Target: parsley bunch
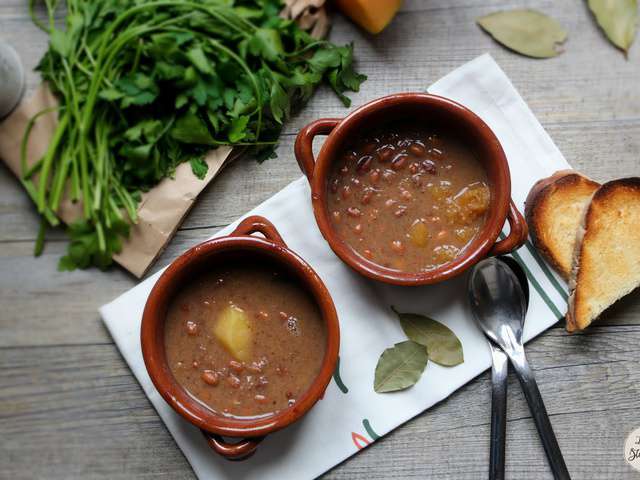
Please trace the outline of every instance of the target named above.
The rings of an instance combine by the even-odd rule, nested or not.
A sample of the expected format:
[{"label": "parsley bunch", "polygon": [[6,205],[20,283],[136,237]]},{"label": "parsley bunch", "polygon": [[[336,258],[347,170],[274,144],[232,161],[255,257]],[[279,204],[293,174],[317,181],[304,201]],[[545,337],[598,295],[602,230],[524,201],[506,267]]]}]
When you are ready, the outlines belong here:
[{"label": "parsley bunch", "polygon": [[45,0],[48,14],[47,24],[33,16],[34,22],[49,34],[49,48],[37,67],[60,102],[58,126],[44,156],[28,169],[23,147],[23,184],[45,220],[52,225],[60,223],[55,215],[63,196],[83,203],[83,218],[68,229],[71,240],[68,252],[61,260],[58,268],[68,270],[95,265],[103,269],[110,265],[135,218],[140,195],[164,178],[172,176],[177,165],[188,160],[195,175],[202,179],[207,174],[204,152],[221,145],[245,146],[260,160],[272,155],[283,124],[292,110],[303,106],[319,83],[327,82],[347,107],[350,103],[344,92],[357,90],[366,77],[353,71],[353,45],[339,46],[312,38],[292,21],[278,17],[283,4],[278,0],[66,0],[65,29],[57,28],[53,19],[58,0]]}]

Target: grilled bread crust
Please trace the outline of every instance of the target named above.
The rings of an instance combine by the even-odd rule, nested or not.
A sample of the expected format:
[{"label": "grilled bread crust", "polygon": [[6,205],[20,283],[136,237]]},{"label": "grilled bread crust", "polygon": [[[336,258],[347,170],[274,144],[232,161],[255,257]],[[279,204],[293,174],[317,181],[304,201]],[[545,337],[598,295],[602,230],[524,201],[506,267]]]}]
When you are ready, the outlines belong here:
[{"label": "grilled bread crust", "polygon": [[600,185],[596,182],[572,170],[563,170],[555,173],[551,176],[537,182],[532,188],[525,203],[525,215],[533,243],[538,250],[559,274],[566,280],[570,279],[576,235],[585,210],[592,196]]},{"label": "grilled bread crust", "polygon": [[611,181],[601,186],[593,196],[583,216],[577,239],[572,266],[569,305],[567,316],[567,330],[571,332],[582,330],[590,324],[606,309],[618,300],[640,286],[640,178],[635,177]]}]

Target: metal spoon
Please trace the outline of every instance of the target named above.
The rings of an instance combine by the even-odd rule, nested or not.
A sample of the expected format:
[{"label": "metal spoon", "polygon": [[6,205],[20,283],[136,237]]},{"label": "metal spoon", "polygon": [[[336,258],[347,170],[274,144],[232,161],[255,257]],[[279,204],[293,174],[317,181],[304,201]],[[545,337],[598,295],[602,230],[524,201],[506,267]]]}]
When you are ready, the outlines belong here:
[{"label": "metal spoon", "polygon": [[522,387],[542,442],[555,479],[570,480],[569,474],[533,374],[526,359],[522,342],[523,327],[527,309],[527,304],[524,292],[519,280],[512,268],[522,269],[517,263],[511,266],[496,258],[489,258],[478,263],[471,273],[469,280],[469,289],[472,311],[476,321],[487,337],[499,346],[508,356],[515,370]]},{"label": "metal spoon", "polygon": [[[508,358],[505,353],[488,340],[492,357],[492,367],[491,378],[492,382],[491,413],[490,451],[489,474],[489,480],[504,480],[505,476],[506,417],[507,403]],[[498,257],[508,265],[517,276],[524,294],[527,305],[529,301],[529,284],[525,273],[520,267],[516,260],[510,257]],[[478,324],[479,328],[483,328]]]}]

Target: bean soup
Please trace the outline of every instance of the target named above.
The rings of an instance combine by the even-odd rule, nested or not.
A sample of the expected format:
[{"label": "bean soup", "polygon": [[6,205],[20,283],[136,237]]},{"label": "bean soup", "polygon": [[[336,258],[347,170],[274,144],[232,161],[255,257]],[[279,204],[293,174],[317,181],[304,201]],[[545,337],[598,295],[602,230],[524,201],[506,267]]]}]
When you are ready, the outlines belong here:
[{"label": "bean soup", "polygon": [[334,229],[338,234],[355,252],[378,265],[401,272],[416,273],[432,270],[452,261],[470,244],[484,225],[490,202],[487,174],[465,141],[451,133],[394,122],[375,132],[357,139],[345,148],[333,164],[328,186],[328,209]]},{"label": "bean soup", "polygon": [[271,414],[294,405],[297,398],[307,390],[320,371],[326,347],[326,330],[319,308],[311,295],[286,270],[268,263],[250,264],[237,263],[210,269],[186,284],[170,303],[165,326],[165,350],[169,366],[177,382],[199,401],[218,413],[236,417],[258,417]]}]

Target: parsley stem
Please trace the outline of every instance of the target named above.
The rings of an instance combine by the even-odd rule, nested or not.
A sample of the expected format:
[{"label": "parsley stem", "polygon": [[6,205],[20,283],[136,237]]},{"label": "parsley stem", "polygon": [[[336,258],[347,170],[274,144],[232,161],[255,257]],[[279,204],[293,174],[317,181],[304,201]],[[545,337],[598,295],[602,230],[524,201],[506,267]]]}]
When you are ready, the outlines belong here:
[{"label": "parsley stem", "polygon": [[38,257],[42,254],[44,247],[45,235],[47,226],[47,222],[44,216],[41,220],[38,231],[34,247],[34,257]]},{"label": "parsley stem", "polygon": [[[27,179],[31,177],[33,173],[33,166],[32,166],[30,170],[27,164],[27,152],[28,142],[33,128],[36,122],[41,116],[59,109],[61,107],[50,107],[42,110],[37,113],[30,118],[25,129],[25,131],[21,140],[20,151],[20,157],[22,178]],[[33,165],[40,165],[42,161],[41,159]]]},{"label": "parsley stem", "polygon": [[55,154],[68,126],[69,116],[65,110],[62,115],[43,159],[41,172],[39,180],[39,184],[37,200],[37,206],[40,213],[44,212],[46,208],[46,192],[49,180],[51,169],[55,160]]}]

